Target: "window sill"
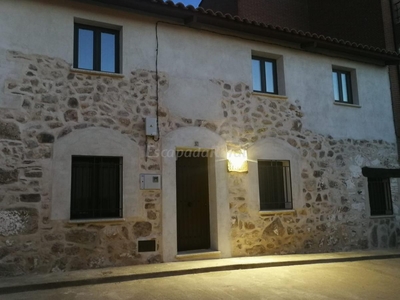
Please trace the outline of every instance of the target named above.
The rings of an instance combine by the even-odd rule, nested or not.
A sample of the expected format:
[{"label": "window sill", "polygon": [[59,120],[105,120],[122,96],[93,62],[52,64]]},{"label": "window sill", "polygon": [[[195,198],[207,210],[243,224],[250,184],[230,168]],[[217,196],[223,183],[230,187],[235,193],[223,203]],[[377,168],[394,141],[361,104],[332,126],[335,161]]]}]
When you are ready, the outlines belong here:
[{"label": "window sill", "polygon": [[284,95],[271,94],[267,93],[257,92],[253,91],[252,94],[254,96],[259,96],[273,98],[275,99],[286,100],[288,99],[288,97]]},{"label": "window sill", "polygon": [[376,216],[370,216],[370,219],[384,219],[386,218],[393,219],[397,217],[394,215],[378,215]]},{"label": "window sill", "polygon": [[264,216],[270,215],[283,214],[291,214],[295,213],[295,210],[293,209],[290,209],[286,210],[277,210],[263,211],[259,211],[259,215]]},{"label": "window sill", "polygon": [[88,75],[101,76],[106,76],[110,77],[121,78],[125,77],[125,75],[120,73],[114,73],[99,71],[88,70],[75,68],[70,68],[70,71],[74,73],[84,74]]},{"label": "window sill", "polygon": [[334,101],[334,105],[343,106],[358,108],[361,108],[361,106],[356,104],[351,104],[345,103]]},{"label": "window sill", "polygon": [[109,219],[89,219],[73,220],[69,220],[68,223],[71,224],[79,224],[96,223],[116,223],[125,222],[125,218],[111,218]]}]

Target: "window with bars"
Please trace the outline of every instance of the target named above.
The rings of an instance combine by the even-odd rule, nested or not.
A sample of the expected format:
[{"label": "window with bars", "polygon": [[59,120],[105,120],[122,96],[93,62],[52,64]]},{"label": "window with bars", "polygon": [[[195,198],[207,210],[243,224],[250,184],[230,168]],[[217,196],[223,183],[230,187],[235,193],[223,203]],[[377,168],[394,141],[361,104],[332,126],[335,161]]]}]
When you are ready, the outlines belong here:
[{"label": "window with bars", "polygon": [[120,41],[119,43],[120,35],[120,31],[112,29],[98,27],[75,23],[74,52],[74,67],[81,69],[105,72],[116,73],[120,73]]},{"label": "window with bars", "polygon": [[393,4],[393,7],[394,19],[396,23],[400,23],[400,1],[397,1],[397,2]]},{"label": "window with bars", "polygon": [[275,59],[270,59],[261,57],[253,56],[252,59],[252,64],[253,86],[253,90],[257,92],[273,94],[278,94],[277,69],[277,63]]},{"label": "window with bars", "polygon": [[350,71],[346,71],[335,69],[333,69],[332,74],[333,83],[334,99],[337,102],[352,104],[353,104],[352,87],[351,77],[351,73]]},{"label": "window with bars", "polygon": [[372,216],[385,215],[392,215],[393,213],[392,199],[391,195],[390,178],[376,178],[368,177],[368,187],[370,207],[371,214]]},{"label": "window with bars", "polygon": [[260,211],[271,210],[280,210],[293,209],[292,198],[291,182],[290,161],[284,161],[260,160],[258,163],[259,187],[260,203]]},{"label": "window with bars", "polygon": [[88,219],[111,218],[122,218],[122,158],[118,157],[86,156],[72,156],[71,200],[71,219]]}]

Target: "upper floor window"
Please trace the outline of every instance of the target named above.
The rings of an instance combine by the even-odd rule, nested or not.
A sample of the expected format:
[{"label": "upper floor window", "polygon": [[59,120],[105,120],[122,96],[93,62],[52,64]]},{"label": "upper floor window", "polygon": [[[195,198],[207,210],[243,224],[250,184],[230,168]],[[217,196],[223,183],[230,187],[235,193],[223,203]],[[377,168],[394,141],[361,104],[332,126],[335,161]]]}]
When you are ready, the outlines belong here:
[{"label": "upper floor window", "polygon": [[71,198],[71,219],[89,219],[112,218],[122,218],[122,157],[88,156],[72,156]]},{"label": "upper floor window", "polygon": [[277,69],[277,63],[275,59],[264,58],[262,57],[253,56],[252,59],[253,88],[254,91],[259,92],[273,94],[278,94]]},{"label": "upper floor window", "polygon": [[334,99],[335,101],[344,103],[353,104],[352,87],[351,76],[351,72],[349,71],[340,70],[336,69],[333,69],[332,73],[333,83]]},{"label": "upper floor window", "polygon": [[116,73],[120,73],[120,53],[119,49],[120,41],[119,43],[120,31],[112,29],[98,27],[75,23],[74,54],[74,67],[76,68],[97,71]]},{"label": "upper floor window", "polygon": [[285,160],[286,161],[259,160],[258,163],[259,185],[260,205],[260,211],[273,210],[277,210],[292,209],[293,206],[292,201],[292,189],[291,185],[290,162]]}]

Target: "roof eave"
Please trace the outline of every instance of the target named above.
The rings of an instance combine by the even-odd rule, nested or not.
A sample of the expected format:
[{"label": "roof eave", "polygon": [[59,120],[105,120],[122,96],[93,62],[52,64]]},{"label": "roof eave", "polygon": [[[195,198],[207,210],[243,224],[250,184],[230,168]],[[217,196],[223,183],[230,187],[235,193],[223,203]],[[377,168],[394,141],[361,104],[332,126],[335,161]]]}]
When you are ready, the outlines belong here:
[{"label": "roof eave", "polygon": [[137,11],[161,17],[175,20],[187,26],[194,26],[211,27],[214,29],[227,30],[238,35],[248,34],[252,36],[257,36],[264,39],[269,38],[298,44],[300,49],[311,52],[329,55],[382,65],[397,65],[400,61],[400,57],[398,54],[388,53],[386,51],[365,49],[365,46],[360,45],[357,47],[344,43],[322,40],[315,35],[309,36],[305,34],[300,35],[292,30],[286,29],[277,29],[265,24],[260,24],[246,20],[242,20],[238,17],[225,18],[220,14],[214,14],[202,12],[190,7],[178,6],[170,2],[157,1],[113,0],[75,0],[77,1],[89,3],[96,5],[103,5],[116,8]]}]

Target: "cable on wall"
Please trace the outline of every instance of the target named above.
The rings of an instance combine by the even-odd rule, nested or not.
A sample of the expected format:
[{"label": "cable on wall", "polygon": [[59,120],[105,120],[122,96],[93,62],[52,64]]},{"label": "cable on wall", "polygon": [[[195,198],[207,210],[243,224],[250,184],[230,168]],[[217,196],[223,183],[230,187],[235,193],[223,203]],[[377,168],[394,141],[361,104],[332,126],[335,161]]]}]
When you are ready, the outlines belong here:
[{"label": "cable on wall", "polygon": [[161,136],[160,128],[159,123],[159,78],[158,67],[159,51],[159,47],[158,30],[158,26],[160,22],[161,21],[157,21],[156,24],[155,28],[156,44],[156,55],[155,62],[156,82],[156,113],[157,133],[157,138],[153,139],[156,141],[159,141]]},{"label": "cable on wall", "polygon": [[[242,37],[231,34],[216,32],[218,31],[209,30],[202,28],[196,28],[183,24],[179,24],[170,22],[162,21],[157,21],[155,25],[156,49],[155,65],[156,81],[156,110],[157,136],[153,140],[157,142],[160,140],[161,136],[159,121],[159,77],[158,62],[159,64],[159,39],[158,32],[159,24],[164,24],[172,26],[184,27],[192,29],[198,31],[207,32],[222,36],[230,37],[243,40],[255,42],[261,42],[260,40]],[[147,136],[146,138],[146,149],[147,147]],[[275,43],[271,41],[272,44],[277,44]],[[146,161],[147,159],[147,152],[146,154]]]},{"label": "cable on wall", "polygon": [[[158,25],[161,21],[157,21],[155,26],[156,46],[155,70],[156,76],[155,81],[156,79],[156,115],[157,133],[157,137],[154,137],[154,141],[158,142],[160,140],[161,132],[160,134],[159,117],[159,85],[158,64],[159,45],[158,34]],[[145,160],[147,163],[148,155],[148,137],[146,134],[145,145]]]}]

